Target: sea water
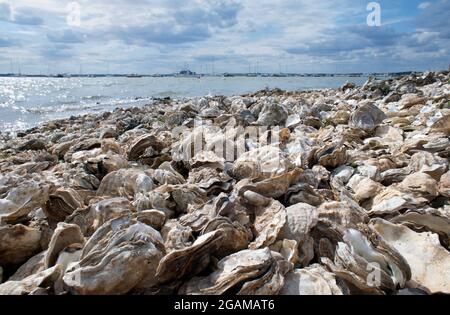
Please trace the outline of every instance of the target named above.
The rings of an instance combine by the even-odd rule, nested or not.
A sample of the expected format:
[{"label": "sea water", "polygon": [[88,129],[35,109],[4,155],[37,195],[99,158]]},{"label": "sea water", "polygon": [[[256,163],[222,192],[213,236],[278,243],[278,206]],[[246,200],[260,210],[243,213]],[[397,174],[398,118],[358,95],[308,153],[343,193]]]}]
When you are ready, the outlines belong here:
[{"label": "sea water", "polygon": [[138,77],[134,78],[120,77],[101,77],[93,78],[85,77],[66,78],[6,77],[0,78],[0,132],[24,130],[54,119],[66,118],[89,113],[99,113],[121,107],[141,106],[151,104],[152,99],[168,97],[179,99],[209,95],[223,95],[228,96],[248,93],[267,88],[278,88],[289,91],[340,87],[347,82],[352,82],[359,85],[366,81],[367,77],[350,77],[341,76],[337,77],[189,77]]}]

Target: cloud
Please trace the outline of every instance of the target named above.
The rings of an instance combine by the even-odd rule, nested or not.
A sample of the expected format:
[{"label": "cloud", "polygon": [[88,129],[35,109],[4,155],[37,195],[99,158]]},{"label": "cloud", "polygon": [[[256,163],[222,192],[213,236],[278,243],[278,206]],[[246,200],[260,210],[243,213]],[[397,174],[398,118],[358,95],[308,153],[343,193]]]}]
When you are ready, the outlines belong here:
[{"label": "cloud", "polygon": [[428,31],[432,31],[439,32],[441,36],[447,39],[450,39],[450,21],[449,17],[450,7],[450,0],[440,0],[432,5],[428,6],[422,10],[418,16],[415,21],[417,27]]},{"label": "cloud", "polygon": [[424,3],[420,3],[418,6],[418,8],[423,10],[424,9],[429,8],[427,7],[431,6],[431,3],[429,2],[422,2]]},{"label": "cloud", "polygon": [[297,55],[315,59],[320,58],[339,64],[343,60],[352,60],[353,63],[361,66],[369,61],[374,67],[391,64],[397,68],[402,64],[410,64],[411,68],[419,66],[426,69],[424,65],[434,65],[439,64],[444,68],[448,60],[447,54],[450,46],[450,22],[447,14],[450,10],[450,0],[440,0],[430,5],[422,5],[419,14],[408,19],[403,24],[408,27],[398,28],[398,22],[388,25],[384,24],[380,27],[369,27],[363,24],[353,25],[345,25],[335,24],[330,28],[325,29],[317,33],[315,38],[306,41],[302,41],[285,46],[284,51],[292,55]]},{"label": "cloud", "polygon": [[64,29],[66,30],[52,32],[47,34],[47,37],[50,42],[57,43],[75,44],[80,43],[85,43],[84,36],[80,33],[70,29]]},{"label": "cloud", "polygon": [[[178,45],[193,42],[203,41],[212,37],[215,31],[232,27],[237,23],[237,15],[242,6],[236,0],[203,0],[199,1],[180,2],[180,6],[165,4],[159,7],[149,6],[149,3],[143,3],[140,12],[135,12],[135,19],[129,19],[129,14],[134,12],[125,12],[123,15],[119,14],[112,19],[104,18],[99,20],[99,24],[93,32],[91,37],[97,39],[122,40],[124,43],[145,46],[152,43],[157,44]],[[130,6],[129,10],[133,11],[135,9]],[[123,21],[123,23],[118,23],[118,21]]]},{"label": "cloud", "polygon": [[34,14],[33,9],[31,8],[18,8],[14,10],[14,12],[12,22],[23,25],[34,25],[32,26],[40,25],[44,24],[44,20],[39,16]]},{"label": "cloud", "polygon": [[16,43],[13,41],[9,39],[0,37],[0,47],[10,47],[15,45]]},{"label": "cloud", "polygon": [[43,19],[39,16],[35,14],[34,9],[27,7],[21,7],[13,9],[8,3],[0,3],[0,21],[10,22],[11,23],[23,25],[41,25],[44,23]]},{"label": "cloud", "polygon": [[175,44],[177,45],[185,43],[205,40],[211,36],[211,32],[205,27],[198,25],[179,25],[175,26],[169,22],[164,22],[160,23],[153,23],[140,26],[117,27],[104,31],[105,37],[111,39],[111,40],[116,39],[122,40],[124,43],[142,46],[145,46],[151,43],[162,44]]},{"label": "cloud", "polygon": [[224,59],[224,56],[219,55],[204,54],[200,55],[194,56],[194,60],[201,62],[212,62]]},{"label": "cloud", "polygon": [[215,1],[198,1],[195,5],[177,10],[174,13],[174,17],[178,24],[198,24],[211,27],[229,28],[237,23],[237,14],[242,7],[240,3],[234,0],[217,0]]},{"label": "cloud", "polygon": [[39,52],[41,56],[48,60],[60,60],[69,59],[75,56],[70,46],[63,44],[56,44],[51,46],[43,48],[40,52]]},{"label": "cloud", "polygon": [[11,19],[11,8],[9,4],[5,3],[0,3],[0,21],[10,21]]},{"label": "cloud", "polygon": [[343,53],[348,53],[354,51],[370,48],[383,48],[394,45],[404,37],[389,27],[378,28],[360,25],[358,26],[350,26],[337,30],[336,28],[330,29],[325,32],[318,38],[307,43],[303,43],[299,46],[291,46],[285,49],[285,51],[291,54],[303,54],[319,56],[331,56]]},{"label": "cloud", "polygon": [[[79,67],[68,61],[75,60],[83,63],[84,70],[105,72],[105,63],[109,63],[112,71],[141,72],[174,72],[187,63],[194,69],[213,62],[217,72],[247,71],[250,66],[259,63],[261,69],[279,72],[280,64],[291,65],[289,71],[332,72],[352,71],[417,70],[447,66],[450,44],[450,0],[397,1],[380,0],[382,7],[382,27],[370,28],[366,23],[367,13],[365,1],[305,0],[191,0],[78,0],[81,7],[81,26],[72,28],[66,21],[68,13],[67,3],[71,0],[12,0],[0,4],[0,22],[2,29],[0,44],[3,48],[0,57],[5,58],[19,58],[34,63],[38,60],[46,63],[56,58],[77,72]],[[29,49],[23,50],[16,47],[20,43],[26,43]]]}]

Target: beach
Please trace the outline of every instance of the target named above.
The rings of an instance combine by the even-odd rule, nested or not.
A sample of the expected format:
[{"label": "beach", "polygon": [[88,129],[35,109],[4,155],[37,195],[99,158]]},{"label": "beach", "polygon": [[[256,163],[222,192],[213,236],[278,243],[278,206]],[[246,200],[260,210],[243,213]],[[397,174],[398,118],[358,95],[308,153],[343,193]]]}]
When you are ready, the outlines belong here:
[{"label": "beach", "polygon": [[[206,295],[238,294],[249,295],[337,295],[450,294],[450,171],[450,75],[448,71],[420,73],[388,79],[365,78],[356,84],[347,78],[333,79],[329,82],[266,78],[261,81],[240,81],[233,78],[220,78],[208,83],[183,81],[172,95],[166,86],[152,87],[147,78],[124,78],[112,83],[115,91],[123,80],[134,80],[139,89],[113,95],[108,91],[104,99],[86,99],[87,108],[80,108],[80,99],[94,95],[89,91],[69,94],[74,107],[58,113],[58,101],[48,107],[27,105],[25,111],[49,109],[49,113],[2,118],[3,129],[0,135],[0,294],[88,295],[121,294],[165,295],[169,294]],[[55,79],[61,90],[65,90],[76,79]],[[104,107],[113,97],[127,102]],[[13,128],[26,116],[23,128]],[[108,82],[92,80],[94,87]]]}]

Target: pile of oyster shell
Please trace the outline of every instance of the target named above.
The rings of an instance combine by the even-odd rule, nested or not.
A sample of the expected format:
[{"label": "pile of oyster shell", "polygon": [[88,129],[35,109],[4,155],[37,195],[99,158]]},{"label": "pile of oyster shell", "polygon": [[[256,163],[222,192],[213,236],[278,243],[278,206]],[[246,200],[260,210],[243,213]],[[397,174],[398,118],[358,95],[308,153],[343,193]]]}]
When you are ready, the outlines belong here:
[{"label": "pile of oyster shell", "polygon": [[[121,109],[99,115],[93,114],[51,122],[16,135],[0,133],[0,294],[78,294],[215,294],[269,295],[274,294],[450,294],[450,178],[449,165],[450,143],[450,76],[448,72],[418,74],[386,80],[369,79],[361,88],[349,83],[338,89],[291,92],[267,90],[243,96],[194,98],[181,100],[160,99],[142,108]],[[265,136],[277,141],[256,142],[240,130],[250,126],[266,126]],[[217,146],[241,144],[246,152],[228,151],[226,157],[217,154]],[[196,122],[202,118],[202,132],[197,132]],[[199,139],[203,146],[195,152],[194,143]],[[191,132],[173,133],[179,127]]]}]

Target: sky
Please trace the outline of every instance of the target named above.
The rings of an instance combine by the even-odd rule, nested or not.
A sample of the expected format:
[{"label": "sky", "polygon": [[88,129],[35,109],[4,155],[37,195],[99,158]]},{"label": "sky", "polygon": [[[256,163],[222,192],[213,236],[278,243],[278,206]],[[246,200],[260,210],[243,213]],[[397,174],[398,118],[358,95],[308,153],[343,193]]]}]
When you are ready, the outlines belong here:
[{"label": "sky", "polygon": [[371,1],[361,0],[129,0],[80,0],[76,2],[63,0],[0,0],[0,73],[19,72],[33,74],[64,73],[137,73],[141,74],[172,73],[187,68],[200,73],[247,72],[271,72],[324,73],[419,71],[448,69],[450,62],[450,0],[391,0],[375,1],[380,7],[380,26],[369,26],[367,20],[372,11],[367,8]]}]

